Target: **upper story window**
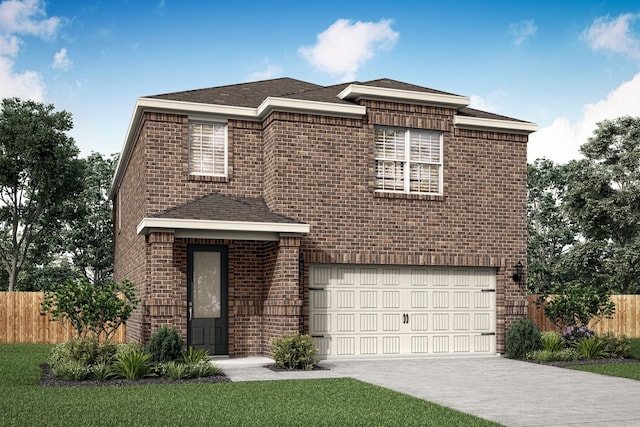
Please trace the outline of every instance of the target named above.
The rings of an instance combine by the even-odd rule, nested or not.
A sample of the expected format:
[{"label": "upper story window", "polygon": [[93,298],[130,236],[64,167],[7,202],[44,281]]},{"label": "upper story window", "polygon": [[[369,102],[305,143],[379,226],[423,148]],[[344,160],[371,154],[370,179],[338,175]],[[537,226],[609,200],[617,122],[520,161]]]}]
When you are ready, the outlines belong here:
[{"label": "upper story window", "polygon": [[377,191],[441,195],[443,176],[442,132],[426,130],[384,127],[376,127],[374,132],[375,136],[375,160],[376,164],[375,177],[375,187]]},{"label": "upper story window", "polygon": [[217,123],[195,122],[189,122],[189,174],[194,175],[221,176],[227,176],[228,160],[227,124],[223,123]]}]

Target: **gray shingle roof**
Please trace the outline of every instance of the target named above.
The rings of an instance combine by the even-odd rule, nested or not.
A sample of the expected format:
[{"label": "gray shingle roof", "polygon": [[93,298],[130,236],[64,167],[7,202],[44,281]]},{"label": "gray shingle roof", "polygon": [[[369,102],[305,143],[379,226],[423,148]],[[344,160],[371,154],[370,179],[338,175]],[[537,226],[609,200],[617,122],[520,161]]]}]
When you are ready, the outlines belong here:
[{"label": "gray shingle roof", "polygon": [[[278,78],[267,80],[178,92],[147,96],[147,98],[241,107],[256,108],[268,97],[277,97],[340,104],[354,105],[352,101],[343,100],[337,97],[339,93],[351,84],[428,93],[450,95],[457,96],[455,94],[385,78],[361,82],[356,81],[329,86],[323,86],[290,78]],[[520,120],[470,108],[463,108],[458,110],[458,114],[464,116],[524,122]]]},{"label": "gray shingle roof", "polygon": [[166,210],[153,215],[154,218],[175,219],[183,219],[217,221],[233,221],[288,224],[299,224],[299,222],[292,219],[275,213],[269,210],[264,201],[260,198],[236,198],[222,195],[218,193],[211,193],[211,194],[175,207]]}]

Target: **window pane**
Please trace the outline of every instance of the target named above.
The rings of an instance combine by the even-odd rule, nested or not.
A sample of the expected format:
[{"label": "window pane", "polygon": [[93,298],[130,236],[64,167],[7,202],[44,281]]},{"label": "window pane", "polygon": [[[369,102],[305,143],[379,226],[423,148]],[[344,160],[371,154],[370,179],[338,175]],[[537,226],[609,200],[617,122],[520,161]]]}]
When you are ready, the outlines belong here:
[{"label": "window pane", "polygon": [[410,166],[410,191],[415,192],[436,193],[440,193],[440,165],[412,163]]},{"label": "window pane", "polygon": [[401,129],[385,128],[376,128],[374,132],[375,138],[375,154],[376,158],[395,160],[405,160],[405,135],[406,131]]},{"label": "window pane", "polygon": [[440,147],[440,133],[438,132],[417,130],[411,130],[410,135],[411,161],[419,161],[439,163],[441,158]]},{"label": "window pane", "polygon": [[376,189],[392,191],[400,191],[404,190],[404,162],[382,161],[376,161]]},{"label": "window pane", "polygon": [[191,174],[220,175],[226,175],[226,125],[199,123],[190,123],[189,132],[189,169]]},{"label": "window pane", "polygon": [[198,251],[193,253],[193,305],[195,318],[219,318],[221,315],[221,299],[220,252],[206,252]]}]

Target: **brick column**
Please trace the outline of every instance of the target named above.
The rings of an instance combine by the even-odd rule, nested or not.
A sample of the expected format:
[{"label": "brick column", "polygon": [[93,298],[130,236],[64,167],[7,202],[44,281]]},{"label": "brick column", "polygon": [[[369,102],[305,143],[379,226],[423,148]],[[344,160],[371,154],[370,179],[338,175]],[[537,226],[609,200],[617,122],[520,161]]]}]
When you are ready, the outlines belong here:
[{"label": "brick column", "polygon": [[271,263],[272,273],[266,280],[267,291],[263,307],[263,353],[268,355],[270,343],[273,338],[300,331],[302,308],[302,294],[300,290],[299,275],[299,251],[301,238],[297,236],[281,236],[278,244],[268,258],[267,263]]},{"label": "brick column", "polygon": [[146,294],[146,298],[143,302],[145,316],[144,327],[144,341],[147,342],[151,333],[161,326],[177,327],[186,340],[186,321],[181,314],[186,303],[186,289],[180,282],[180,260],[174,260],[174,240],[175,236],[173,232],[151,232],[147,238],[148,269],[147,273],[148,281],[148,288]]}]

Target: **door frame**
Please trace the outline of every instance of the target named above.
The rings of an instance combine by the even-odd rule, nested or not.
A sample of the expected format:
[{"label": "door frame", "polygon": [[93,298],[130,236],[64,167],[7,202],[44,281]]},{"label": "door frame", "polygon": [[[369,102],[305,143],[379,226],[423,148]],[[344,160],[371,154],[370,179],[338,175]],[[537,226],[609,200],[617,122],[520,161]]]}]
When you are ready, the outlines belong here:
[{"label": "door frame", "polygon": [[220,253],[220,292],[221,308],[220,317],[223,321],[223,329],[222,333],[223,339],[219,347],[216,351],[210,353],[210,355],[228,355],[229,338],[228,329],[229,331],[228,298],[228,245],[203,244],[187,244],[187,316],[186,320],[187,328],[187,346],[192,346],[192,336],[191,323],[189,311],[189,304],[192,300],[193,296],[193,252],[216,252]]}]

